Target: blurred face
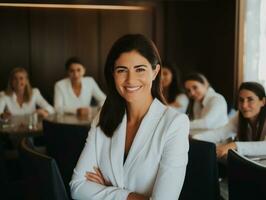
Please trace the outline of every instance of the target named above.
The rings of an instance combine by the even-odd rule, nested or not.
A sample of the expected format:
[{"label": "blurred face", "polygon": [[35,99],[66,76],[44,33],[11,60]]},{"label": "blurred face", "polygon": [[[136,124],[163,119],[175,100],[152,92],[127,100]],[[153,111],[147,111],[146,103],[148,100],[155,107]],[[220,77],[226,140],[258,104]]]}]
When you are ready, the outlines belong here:
[{"label": "blurred face", "polygon": [[22,72],[18,72],[14,74],[12,81],[12,86],[15,92],[24,92],[25,88],[27,84],[27,80],[28,81],[26,73]]},{"label": "blurred face", "polygon": [[265,99],[260,100],[258,96],[256,94],[249,90],[244,89],[239,92],[238,105],[238,107],[243,116],[248,119],[252,121],[256,119],[261,109],[265,104]]},{"label": "blurred face", "polygon": [[84,69],[83,65],[76,63],[72,63],[69,68],[68,71],[69,79],[70,77],[71,82],[80,82],[85,73],[85,67]]},{"label": "blurred face", "polygon": [[153,70],[151,65],[147,59],[134,50],[130,52],[126,52],[121,54],[119,58],[116,60],[114,68],[114,74],[113,74],[117,91],[127,102],[131,102],[151,99],[152,97],[151,91],[152,83],[156,76],[159,71],[160,67],[161,66],[157,65],[155,70]]},{"label": "blurred face", "polygon": [[172,75],[171,71],[167,68],[162,68],[162,80],[161,78],[163,88],[165,88],[169,87],[172,81]]},{"label": "blurred face", "polygon": [[207,91],[208,86],[205,84],[203,84],[197,81],[193,80],[189,80],[185,82],[185,88],[189,97],[190,98],[194,100],[195,101],[202,101]]}]

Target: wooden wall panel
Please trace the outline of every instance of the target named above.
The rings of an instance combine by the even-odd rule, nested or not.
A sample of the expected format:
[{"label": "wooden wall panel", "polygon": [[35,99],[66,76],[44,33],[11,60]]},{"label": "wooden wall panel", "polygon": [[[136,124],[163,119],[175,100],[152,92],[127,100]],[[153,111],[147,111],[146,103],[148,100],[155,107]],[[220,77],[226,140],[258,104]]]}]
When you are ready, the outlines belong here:
[{"label": "wooden wall panel", "polygon": [[52,100],[54,83],[58,80],[64,78],[66,75],[64,64],[67,59],[72,56],[79,56],[87,69],[87,74],[94,77],[97,80],[99,76],[97,68],[98,68],[98,30],[97,28],[98,20],[96,11],[78,10],[50,9],[44,9],[42,10],[32,10],[30,19],[31,29],[31,63],[33,67],[33,82],[43,91],[44,95],[48,97],[51,102]]},{"label": "wooden wall panel", "polygon": [[27,9],[14,9],[0,8],[0,91],[6,88],[9,72],[15,67],[21,66],[29,70],[29,42],[28,23],[27,18],[28,20],[28,13]]},{"label": "wooden wall panel", "polygon": [[184,74],[188,73],[191,71],[198,71],[204,73],[210,81],[213,87],[219,92],[225,96],[229,104],[233,104],[234,94],[234,58],[235,14],[235,1],[228,0],[219,1],[194,2],[168,2],[166,8],[165,45],[165,58],[175,62]]}]

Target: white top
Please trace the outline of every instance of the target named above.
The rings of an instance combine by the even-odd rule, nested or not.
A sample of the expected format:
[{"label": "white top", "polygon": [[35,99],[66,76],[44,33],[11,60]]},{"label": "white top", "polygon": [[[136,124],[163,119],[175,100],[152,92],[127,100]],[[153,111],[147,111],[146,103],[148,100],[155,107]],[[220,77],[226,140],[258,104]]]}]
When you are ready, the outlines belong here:
[{"label": "white top", "polygon": [[176,100],[175,101],[181,106],[179,107],[173,107],[176,108],[179,112],[184,113],[185,113],[187,109],[188,103],[189,105],[189,100],[186,94],[180,94],[176,96]]},{"label": "white top", "polygon": [[227,104],[223,96],[215,92],[213,88],[209,87],[205,96],[202,102],[195,101],[193,107],[194,119],[190,122],[190,126],[191,132],[190,132],[192,135],[200,132],[221,127],[227,123],[228,121],[227,108]]},{"label": "white top", "polygon": [[[127,118],[126,113],[112,138],[106,137],[100,128],[96,125],[98,120],[94,120],[85,146],[74,171],[72,179],[70,183],[72,198],[83,200],[88,199],[92,200],[96,199],[113,200],[126,200],[130,192],[134,192],[151,197],[154,200],[177,200],[181,191],[185,175],[188,158],[189,141],[188,143],[189,121],[187,116],[176,111],[172,108],[168,108],[155,98],[141,123],[132,145],[125,162],[123,164],[125,148],[126,130]],[[86,180],[84,176],[86,172],[93,172],[93,166],[98,167],[106,180],[111,182],[113,186],[105,186]]]},{"label": "white top", "polygon": [[97,100],[98,104],[103,105],[104,102],[106,97],[104,93],[101,91],[99,87],[95,81],[92,77],[83,77],[81,83],[82,86],[80,96],[76,96],[76,95],[73,90],[70,79],[66,78],[57,82],[55,85],[54,104],[56,111],[62,111],[67,113],[71,113],[75,114],[78,108],[83,107],[89,107],[91,102],[92,97],[93,97]]},{"label": "white top", "polygon": [[21,115],[30,114],[36,111],[36,106],[38,106],[43,109],[47,111],[49,114],[53,114],[54,113],[54,109],[53,108],[42,96],[40,92],[37,88],[33,88],[32,91],[32,96],[29,102],[26,103],[26,102],[22,104],[22,106],[19,105],[17,101],[17,97],[15,93],[12,93],[14,94],[10,96],[5,94],[1,97],[0,98],[0,114],[2,114],[4,112],[5,108],[13,115]]},{"label": "white top", "polygon": [[[220,128],[210,131],[203,132],[200,134],[194,135],[193,138],[195,139],[207,141],[217,143],[223,142],[225,140],[231,137],[235,137],[237,135],[238,125],[239,120],[238,119],[238,112],[237,112],[234,117],[232,117],[228,123],[224,126]],[[237,147],[237,150],[240,154],[250,156],[266,155],[266,138],[265,136],[264,141],[239,141],[235,142]],[[265,122],[263,131],[266,131],[266,122]]]}]

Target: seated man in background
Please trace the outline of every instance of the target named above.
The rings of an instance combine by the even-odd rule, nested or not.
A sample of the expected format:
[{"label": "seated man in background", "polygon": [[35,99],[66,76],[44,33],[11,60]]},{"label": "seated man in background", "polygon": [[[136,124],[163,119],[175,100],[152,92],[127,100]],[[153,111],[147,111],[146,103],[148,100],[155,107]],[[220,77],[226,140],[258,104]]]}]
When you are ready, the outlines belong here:
[{"label": "seated man in background", "polygon": [[68,77],[63,79],[59,81],[55,84],[54,104],[56,112],[65,113],[69,113],[76,114],[81,116],[88,115],[90,111],[90,105],[92,97],[95,98],[99,105],[103,104],[105,100],[105,94],[101,91],[99,87],[95,81],[92,77],[84,77],[86,71],[84,66],[80,60],[76,56],[68,59],[65,65],[68,75]]}]

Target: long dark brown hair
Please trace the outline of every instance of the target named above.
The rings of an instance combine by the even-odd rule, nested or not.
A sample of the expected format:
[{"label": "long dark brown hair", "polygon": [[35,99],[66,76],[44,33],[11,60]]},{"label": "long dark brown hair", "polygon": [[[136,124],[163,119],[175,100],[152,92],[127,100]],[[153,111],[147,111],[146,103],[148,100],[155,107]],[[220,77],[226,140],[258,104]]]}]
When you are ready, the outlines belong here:
[{"label": "long dark brown hair", "polygon": [[[115,83],[113,75],[114,71],[114,66],[115,62],[119,57],[123,53],[132,51],[136,51],[150,62],[152,69],[155,69],[158,64],[161,66],[161,60],[157,49],[153,42],[144,36],[140,34],[129,34],[123,36],[116,41],[113,45],[108,55],[106,60],[104,72],[105,78],[107,85],[107,97],[103,106],[100,114],[99,125],[102,130],[107,137],[112,137],[114,132],[118,126],[121,122],[125,113],[126,108],[126,104],[124,99],[120,95],[116,89]],[[160,81],[161,75],[161,69],[152,84],[151,92],[153,97],[158,99],[164,103]]]},{"label": "long dark brown hair", "polygon": [[31,100],[32,94],[32,88],[30,82],[29,83],[28,73],[25,69],[21,67],[17,67],[12,70],[9,76],[8,84],[5,93],[7,94],[5,95],[11,96],[15,92],[12,84],[14,77],[16,73],[24,73],[26,77],[26,85],[24,93],[23,100],[25,102],[29,102]]},{"label": "long dark brown hair", "polygon": [[[248,90],[252,92],[261,100],[263,100],[265,97],[265,91],[264,87],[260,84],[256,82],[243,82],[240,86],[238,92],[238,96],[240,92],[240,91],[246,89],[244,90]],[[239,124],[238,128],[237,139],[240,141],[249,141],[250,139],[247,133],[248,133],[248,119],[245,118],[241,112],[239,112]],[[257,119],[258,127],[256,131],[256,133],[252,133],[252,141],[258,141],[260,140],[263,128],[266,118],[266,105],[264,105],[261,109],[260,111]]]}]

